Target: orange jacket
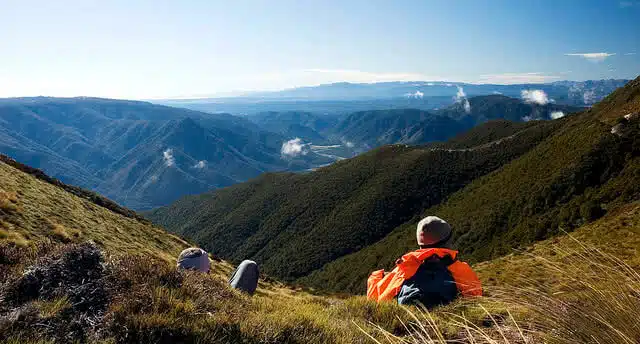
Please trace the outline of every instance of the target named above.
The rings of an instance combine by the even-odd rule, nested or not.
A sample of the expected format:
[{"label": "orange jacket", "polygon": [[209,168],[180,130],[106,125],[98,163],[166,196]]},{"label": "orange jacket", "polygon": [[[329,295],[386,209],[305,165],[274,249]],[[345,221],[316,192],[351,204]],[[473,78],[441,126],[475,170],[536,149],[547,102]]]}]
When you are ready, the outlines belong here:
[{"label": "orange jacket", "polygon": [[455,261],[458,251],[441,248],[429,248],[427,249],[421,249],[405,254],[398,261],[395,269],[385,275],[384,270],[379,270],[372,272],[367,281],[367,297],[378,302],[392,300],[396,297],[405,281],[413,276],[424,261],[432,256],[436,255],[440,258],[450,257],[454,262],[447,267],[455,282],[458,290],[462,296],[482,296],[482,291],[481,282],[475,273],[466,262]]}]

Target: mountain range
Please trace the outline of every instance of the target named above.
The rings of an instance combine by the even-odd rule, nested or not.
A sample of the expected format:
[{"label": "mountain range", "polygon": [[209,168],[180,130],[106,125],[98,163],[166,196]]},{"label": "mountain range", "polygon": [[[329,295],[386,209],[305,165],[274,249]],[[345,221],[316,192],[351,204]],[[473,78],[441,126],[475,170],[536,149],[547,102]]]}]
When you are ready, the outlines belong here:
[{"label": "mountain range", "polygon": [[[640,77],[615,92],[590,109],[552,121],[535,121],[516,123],[501,121],[488,122],[447,142],[416,146],[394,145],[382,147],[307,174],[288,174],[270,173],[248,182],[197,196],[187,197],[145,215],[174,232],[192,239],[221,257],[235,261],[250,259],[258,261],[267,273],[282,279],[324,289],[355,292],[361,291],[369,272],[379,267],[392,266],[396,258],[413,247],[415,223],[424,215],[435,214],[449,221],[454,229],[454,241],[465,259],[476,262],[497,258],[532,243],[577,228],[640,198],[640,122],[640,84]],[[624,129],[612,132],[612,127],[621,123]]]},{"label": "mountain range", "polygon": [[362,111],[339,116],[300,111],[261,113],[246,117],[207,113],[142,102],[93,98],[17,98],[0,100],[0,151],[66,182],[99,192],[123,205],[140,210],[166,205],[185,195],[196,194],[242,182],[271,171],[303,171],[315,169],[386,144],[422,144],[434,141],[442,141],[487,120],[503,118],[519,121],[551,118],[553,114],[566,114],[581,109],[564,105],[528,103],[518,99],[495,95],[466,98],[442,110],[428,112],[415,109],[378,110]]},{"label": "mountain range", "polygon": [[334,161],[312,153],[292,159],[283,159],[280,150],[286,138],[260,129],[246,119],[224,114],[209,114],[140,102],[87,98],[43,98],[0,99],[0,151],[32,166],[42,169],[61,180],[100,192],[122,204],[138,209],[150,208],[168,203],[183,195],[198,193],[240,182],[272,170],[302,170]]}]

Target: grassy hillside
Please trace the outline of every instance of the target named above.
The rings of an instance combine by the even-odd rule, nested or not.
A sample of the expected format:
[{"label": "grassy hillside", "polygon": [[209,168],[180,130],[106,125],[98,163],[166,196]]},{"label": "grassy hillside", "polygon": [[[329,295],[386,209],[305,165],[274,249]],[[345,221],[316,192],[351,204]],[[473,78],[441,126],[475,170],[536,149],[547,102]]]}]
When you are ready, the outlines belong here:
[{"label": "grassy hillside", "polygon": [[[561,270],[556,272],[538,269],[540,258],[545,258],[563,261],[567,264],[574,264],[587,266],[603,253],[619,259],[633,269],[640,269],[640,256],[637,252],[640,248],[640,202],[634,202],[619,208],[601,219],[577,229],[571,233],[542,241],[500,258],[476,264],[474,267],[481,276],[485,285],[496,287],[511,285],[538,283],[542,286],[549,287],[549,292],[559,292],[563,288]],[[582,255],[585,259],[581,261],[575,258]],[[588,258],[589,253],[592,257]]]},{"label": "grassy hillside", "polygon": [[424,209],[437,204],[450,194],[473,180],[494,170],[531,149],[539,142],[549,136],[563,121],[543,122],[503,142],[474,149],[447,150],[396,145],[380,148],[353,159],[343,161],[309,174],[268,174],[250,182],[202,195],[184,198],[168,207],[161,208],[147,214],[149,218],[171,230],[194,240],[216,254],[236,262],[248,258],[258,261],[270,275],[289,280],[301,277],[337,258],[366,247],[382,238],[399,225],[412,219]]},{"label": "grassy hillside", "polygon": [[164,230],[134,216],[123,216],[95,203],[92,199],[82,198],[46,181],[20,171],[4,163],[0,163],[0,237],[3,241],[12,243],[18,246],[27,246],[32,242],[51,240],[59,242],[74,242],[91,240],[115,253],[147,253],[171,261],[188,244],[176,236],[167,234]]}]

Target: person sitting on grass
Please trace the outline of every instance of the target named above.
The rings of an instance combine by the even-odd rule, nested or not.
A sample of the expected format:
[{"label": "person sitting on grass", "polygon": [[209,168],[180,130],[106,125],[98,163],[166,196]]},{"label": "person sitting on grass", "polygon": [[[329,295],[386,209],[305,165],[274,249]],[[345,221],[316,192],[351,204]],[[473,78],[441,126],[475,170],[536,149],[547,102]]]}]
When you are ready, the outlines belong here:
[{"label": "person sitting on grass", "polygon": [[[259,276],[259,271],[258,266],[254,261],[248,260],[244,260],[234,271],[229,279],[229,283],[232,288],[237,289],[250,295],[254,294],[257,288]],[[205,273],[210,272],[210,263],[207,252],[199,248],[189,248],[182,251],[178,257],[177,266],[178,269],[193,270]]]},{"label": "person sitting on grass", "polygon": [[451,249],[452,230],[448,223],[436,216],[429,216],[420,221],[417,227],[416,238],[420,249],[406,254],[396,261],[396,268],[387,274],[383,269],[372,272],[367,281],[367,297],[378,302],[390,301],[396,298],[399,304],[406,305],[414,305],[421,304],[428,308],[450,303],[459,296],[482,296],[482,290],[481,284],[476,274],[467,263],[457,260],[458,252]]}]

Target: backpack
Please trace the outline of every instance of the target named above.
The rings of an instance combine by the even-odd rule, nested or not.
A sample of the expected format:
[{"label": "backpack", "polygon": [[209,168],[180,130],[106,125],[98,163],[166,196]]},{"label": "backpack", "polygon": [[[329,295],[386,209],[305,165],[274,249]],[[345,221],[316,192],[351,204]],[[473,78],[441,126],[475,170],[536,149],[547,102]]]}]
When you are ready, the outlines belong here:
[{"label": "backpack", "polygon": [[459,292],[454,278],[452,274],[449,270],[449,266],[455,261],[449,256],[442,258],[436,256],[432,256],[424,261],[412,277],[404,281],[400,290],[397,296],[398,303],[404,305],[415,305],[420,304],[429,309],[433,307],[450,303],[458,297]]}]

